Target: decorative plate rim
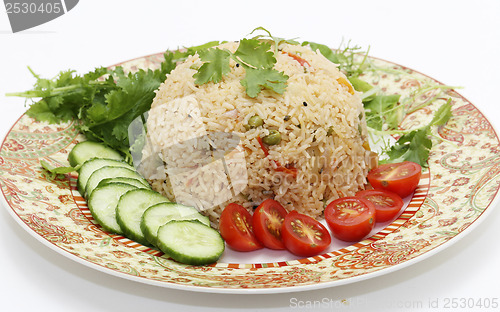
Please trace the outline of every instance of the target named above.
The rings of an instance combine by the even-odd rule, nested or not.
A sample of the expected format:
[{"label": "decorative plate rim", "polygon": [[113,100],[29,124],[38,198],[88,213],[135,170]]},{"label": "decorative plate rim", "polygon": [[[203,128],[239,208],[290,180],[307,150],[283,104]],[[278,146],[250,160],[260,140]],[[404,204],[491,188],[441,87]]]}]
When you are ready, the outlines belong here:
[{"label": "decorative plate rim", "polygon": [[[180,284],[156,280],[146,277],[136,276],[108,268],[80,257],[69,252],[60,246],[49,241],[38,233],[22,220],[8,201],[2,183],[0,186],[2,192],[1,201],[11,215],[21,227],[43,244],[54,250],[60,254],[86,266],[111,275],[151,285],[176,289],[201,292],[218,293],[229,293],[250,294],[295,292],[334,287],[362,281],[400,270],[428,258],[453,245],[479,226],[490,213],[493,208],[498,202],[498,197],[499,188],[497,187],[492,197],[476,218],[461,231],[447,240],[414,257],[399,263],[373,271],[350,277],[316,283],[281,287],[259,288],[232,288],[200,286]],[[470,104],[487,123],[494,134],[494,138],[498,144],[498,133],[495,128],[484,115],[481,111],[457,91],[453,90],[453,94],[458,97],[467,104]],[[379,58],[369,57],[372,59],[409,70],[414,74],[418,74],[439,84],[443,84],[440,81],[407,67],[388,61]],[[23,113],[6,132],[2,138],[1,148],[3,149],[9,136],[25,115]],[[153,58],[163,54],[163,52],[139,57],[113,65],[114,66],[125,64],[132,62],[140,62],[148,58]],[[426,192],[421,204],[427,199],[428,193]],[[73,191],[70,191],[77,206]],[[68,177],[68,182],[71,188],[71,179]],[[429,177],[429,184],[433,183],[431,177]],[[0,168],[0,174],[4,171]],[[1,178],[0,182],[4,182]],[[296,264],[289,264],[292,266]]]}]

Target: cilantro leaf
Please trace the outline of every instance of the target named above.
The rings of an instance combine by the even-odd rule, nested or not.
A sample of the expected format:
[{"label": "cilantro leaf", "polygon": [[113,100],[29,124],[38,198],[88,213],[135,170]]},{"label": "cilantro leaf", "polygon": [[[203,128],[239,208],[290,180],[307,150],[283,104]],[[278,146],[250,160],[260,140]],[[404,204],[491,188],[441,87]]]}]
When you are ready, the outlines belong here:
[{"label": "cilantro leaf", "polygon": [[217,83],[221,81],[223,76],[230,72],[229,60],[231,55],[229,51],[218,49],[220,48],[213,48],[215,49],[202,50],[198,52],[200,58],[204,63],[194,75],[195,80],[195,84],[200,85],[211,81]]},{"label": "cilantro leaf", "polygon": [[[35,118],[40,121],[44,121],[50,123],[57,123],[61,121],[61,120],[66,121],[71,119],[71,116],[67,116],[55,113],[51,108],[51,105],[47,101],[43,99],[35,103],[30,106],[26,113],[30,117]],[[52,98],[51,101],[61,101],[61,98]]]},{"label": "cilantro leaf", "polygon": [[[24,97],[30,99],[40,99],[29,107],[27,115],[41,121],[56,123],[77,119],[79,129],[89,140],[98,141],[123,153],[127,159],[131,161],[128,138],[128,126],[134,118],[149,110],[156,90],[165,79],[167,74],[176,66],[177,58],[175,54],[167,51],[164,55],[165,60],[160,64],[160,68],[155,70],[140,70],[134,73],[125,74],[120,66],[113,69],[99,68],[83,75],[76,75],[74,71],[63,71],[54,79],[41,78],[30,70],[37,80],[32,90],[18,93],[11,93],[6,95]],[[110,74],[106,79],[102,79],[105,74]]]},{"label": "cilantro leaf", "polygon": [[428,138],[430,129],[429,127],[425,127],[425,128],[413,131],[400,137],[394,145],[386,152],[389,157],[389,162],[393,162],[412,161],[419,164],[423,167],[428,167],[427,161],[432,145],[432,141]]},{"label": "cilantro leaf", "polygon": [[258,39],[242,39],[239,44],[238,48],[233,55],[238,58],[242,62],[248,66],[258,69],[268,69],[273,67],[276,62],[273,52],[269,50],[271,46],[269,43],[257,40]]},{"label": "cilantro leaf", "polygon": [[227,50],[222,50],[218,48],[201,49],[197,52],[204,63],[193,76],[196,84],[200,85],[211,81],[217,83],[221,81],[223,76],[230,72],[229,60],[232,59],[246,69],[245,78],[239,82],[246,88],[247,95],[254,98],[264,89],[272,90],[280,94],[284,93],[288,76],[273,69],[276,63],[276,59],[275,55],[278,50],[278,44],[281,42],[288,42],[292,43],[292,41],[272,36],[268,31],[261,27],[257,27],[252,33],[257,30],[264,30],[275,44],[274,51],[271,48],[271,43],[267,40],[262,40],[263,36],[259,36],[249,39],[245,38],[239,41],[237,50],[233,53]]},{"label": "cilantro leaf", "polygon": [[220,44],[220,42],[218,41],[211,41],[204,44],[196,46],[188,47],[184,47],[184,50],[178,50],[173,52],[169,51],[167,51],[168,55],[169,53],[174,60],[175,58],[174,69],[175,67],[175,63],[180,62],[185,60],[188,56],[193,55],[197,52],[211,48]]},{"label": "cilantro leaf", "polygon": [[286,84],[288,76],[274,69],[270,68],[260,70],[251,68],[246,68],[246,74],[244,79],[239,83],[246,88],[246,92],[248,96],[254,98],[265,88],[273,91],[279,94],[283,94],[286,88]]},{"label": "cilantro leaf", "polygon": [[109,146],[126,154],[129,155],[128,146],[129,142],[128,135],[128,127],[134,119],[148,111],[155,96],[155,92],[164,80],[164,75],[160,72],[149,70],[141,70],[126,75],[117,74],[119,78],[116,83],[117,88],[106,94],[104,103],[95,103],[87,110],[83,120],[87,127],[82,130],[85,134],[104,142]]},{"label": "cilantro leaf", "polygon": [[[267,34],[267,38],[268,38],[274,42],[275,46],[275,51],[279,50],[278,49],[278,45],[283,42],[285,43],[294,44],[294,45],[299,44],[299,42],[293,39],[286,39],[281,37],[273,36],[270,31],[265,28],[261,26],[254,28],[250,33],[251,34],[252,34],[258,30],[263,31]],[[266,36],[264,35],[257,35],[252,39],[260,39],[264,38],[265,40]]]}]

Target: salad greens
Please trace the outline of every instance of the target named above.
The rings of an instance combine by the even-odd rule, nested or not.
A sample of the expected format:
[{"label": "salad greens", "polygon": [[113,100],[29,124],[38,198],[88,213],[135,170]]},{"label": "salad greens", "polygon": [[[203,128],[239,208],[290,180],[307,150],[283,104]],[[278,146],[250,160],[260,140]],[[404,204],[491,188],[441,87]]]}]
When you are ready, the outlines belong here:
[{"label": "salad greens", "polygon": [[[387,143],[379,150],[381,163],[392,163],[406,161],[413,161],[424,167],[428,166],[427,162],[433,143],[432,139],[434,127],[444,126],[452,116],[451,107],[451,99],[449,99],[436,110],[431,121],[427,124],[419,128],[404,130],[398,128],[406,115],[430,105],[440,98],[439,94],[421,103],[416,103],[416,98],[425,93],[434,90],[442,90],[451,89],[455,87],[439,85],[425,85],[415,90],[412,95],[403,99],[400,94],[387,94],[360,78],[363,74],[382,70],[373,66],[368,62],[367,53],[360,52],[359,46],[351,47],[347,46],[336,50],[332,50],[325,46],[320,44],[308,42],[312,49],[316,49],[332,62],[339,64],[339,69],[344,72],[356,91],[362,92],[361,98],[364,105],[367,125],[370,133],[381,136],[399,136],[395,143],[391,144]],[[361,54],[361,61],[357,60]]]},{"label": "salad greens", "polygon": [[136,72],[126,74],[120,65],[112,69],[100,67],[84,75],[78,75],[72,70],[60,72],[58,76],[52,79],[42,78],[29,69],[37,80],[32,90],[6,94],[10,96],[20,96],[34,101],[26,112],[27,115],[37,120],[52,123],[66,122],[74,119],[78,121],[77,127],[86,136],[88,140],[102,142],[106,145],[122,153],[128,162],[132,160],[129,148],[128,127],[133,120],[150,109],[155,92],[171,70],[175,68],[177,61],[197,52],[197,48],[203,49],[204,46],[191,48],[184,52],[175,52],[167,51],[159,68],[155,70],[145,70],[141,69]]},{"label": "salad greens", "polygon": [[[128,129],[132,121],[149,110],[157,89],[179,62],[183,61],[189,56],[198,53],[202,63],[193,76],[196,84],[217,83],[230,71],[229,63],[231,59],[244,68],[246,76],[240,82],[245,89],[248,96],[254,98],[265,89],[281,94],[285,91],[288,76],[274,69],[279,44],[283,42],[294,44],[301,44],[296,41],[276,37],[261,26],[250,32],[263,31],[266,35],[257,35],[249,39],[243,38],[234,54],[226,49],[217,48],[219,41],[211,41],[205,44],[166,52],[158,69],[152,70],[141,69],[136,72],[125,73],[123,67],[108,68],[100,67],[83,75],[78,75],[72,70],[63,71],[53,79],[42,78],[29,69],[37,80],[32,90],[6,95],[23,97],[34,100],[27,111],[27,115],[39,121],[54,123],[76,120],[78,129],[90,140],[101,142],[123,154],[128,162],[132,163],[132,157]],[[436,111],[432,120],[426,125],[416,129],[404,130],[398,128],[406,115],[433,103],[441,97],[436,96],[422,103],[417,103],[416,98],[424,93],[434,89],[448,89],[453,87],[438,85],[427,85],[416,90],[412,97],[402,99],[400,94],[386,94],[362,79],[364,74],[381,70],[373,66],[367,56],[369,52],[361,52],[358,46],[351,47],[347,46],[333,50],[326,45],[304,41],[301,45],[308,45],[314,50],[318,50],[329,60],[339,65],[339,69],[345,73],[355,90],[362,92],[361,97],[364,105],[368,129],[372,134],[399,136],[395,144],[387,144],[382,149],[381,162],[414,161],[425,167],[433,141],[432,128],[445,125],[451,116],[450,99]]]}]

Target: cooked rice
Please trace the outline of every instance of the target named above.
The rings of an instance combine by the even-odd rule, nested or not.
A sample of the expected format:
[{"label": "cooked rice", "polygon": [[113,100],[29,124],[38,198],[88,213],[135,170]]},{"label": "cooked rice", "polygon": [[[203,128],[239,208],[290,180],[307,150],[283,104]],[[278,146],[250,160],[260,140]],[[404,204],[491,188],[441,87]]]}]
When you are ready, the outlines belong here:
[{"label": "cooked rice", "polygon": [[[321,217],[326,204],[339,197],[351,195],[364,187],[371,157],[367,147],[367,133],[363,108],[360,96],[341,82],[345,77],[332,62],[309,48],[297,45],[281,44],[279,48],[283,53],[277,53],[275,68],[289,76],[286,90],[283,95],[265,89],[255,98],[249,98],[240,82],[245,76],[245,69],[230,60],[231,72],[219,83],[195,84],[193,76],[202,63],[197,55],[191,56],[172,71],[157,92],[147,121],[148,143],[143,153],[146,158],[160,151],[162,162],[144,162],[143,173],[148,177],[153,188],[175,201],[196,206],[210,216],[215,225],[223,208],[230,202],[236,202],[250,210],[269,197],[278,201],[289,211],[294,210],[317,218]],[[225,177],[201,174],[195,170],[190,172],[185,169],[196,164],[207,164],[195,151],[201,146],[194,149],[182,145],[182,141],[193,140],[208,133],[235,133],[241,141],[232,156],[225,155],[227,168],[220,170],[229,170],[233,191],[233,196],[224,181]],[[282,139],[278,145],[269,146],[269,156],[265,156],[257,138],[266,136],[272,129],[280,131]],[[248,130],[244,127],[253,115],[259,115],[264,121],[264,126]],[[298,169],[296,177],[288,173],[276,171],[277,163]],[[183,168],[176,179],[170,179],[172,164]],[[304,66],[285,52],[294,53],[311,64]],[[220,46],[235,52],[239,43],[227,43]],[[185,187],[186,194],[180,195],[172,190]],[[241,159],[246,172],[236,172],[241,166]],[[189,198],[189,194],[197,194],[192,198],[204,198],[198,201]],[[213,196],[225,199],[220,204]],[[210,151],[210,147],[204,146],[204,152]]]}]

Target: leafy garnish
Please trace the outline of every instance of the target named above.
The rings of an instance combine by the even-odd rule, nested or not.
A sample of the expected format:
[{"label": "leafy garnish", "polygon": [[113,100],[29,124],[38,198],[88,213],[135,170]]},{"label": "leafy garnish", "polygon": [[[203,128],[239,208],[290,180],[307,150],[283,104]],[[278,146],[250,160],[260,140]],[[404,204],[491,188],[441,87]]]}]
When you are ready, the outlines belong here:
[{"label": "leafy garnish", "polygon": [[188,47],[184,47],[183,49],[179,49],[175,51],[170,53],[174,59],[178,62],[181,62],[187,59],[187,57],[195,54],[199,51],[205,50],[216,46],[220,44],[220,42],[218,41],[211,41],[204,44],[196,46]]},{"label": "leafy garnish", "polygon": [[195,79],[195,83],[200,85],[211,81],[212,82],[217,83],[221,81],[223,76],[230,72],[229,62],[231,54],[229,51],[219,49],[219,48],[212,49],[199,51],[200,58],[204,63],[193,76]]},{"label": "leafy garnish", "polygon": [[106,145],[124,154],[127,160],[131,162],[128,137],[128,126],[132,120],[149,110],[156,90],[165,79],[166,75],[175,67],[176,59],[173,52],[166,52],[159,69],[153,70],[140,70],[136,72],[125,74],[123,68],[119,66],[113,69],[99,68],[84,75],[78,75],[73,71],[63,71],[55,79],[48,79],[42,78],[31,71],[37,80],[33,89],[25,92],[6,94],[12,96],[20,96],[35,101],[27,111],[27,115],[41,121],[56,123],[77,120],[77,127],[89,140],[102,142]]},{"label": "leafy garnish", "polygon": [[[286,88],[286,84],[288,76],[283,73],[278,71],[273,68],[276,63],[275,55],[279,43],[285,39],[276,37],[272,37],[268,31],[269,37],[275,42],[274,53],[270,43],[264,40],[262,40],[263,36],[259,36],[249,39],[243,38],[239,43],[237,50],[233,53],[228,50],[222,50],[218,48],[212,48],[200,51],[198,53],[203,64],[194,75],[195,83],[200,85],[205,83],[212,82],[216,83],[220,82],[223,76],[230,72],[229,60],[232,59],[245,69],[245,78],[241,80],[241,85],[245,87],[248,96],[254,98],[264,89],[270,90],[282,95]],[[263,28],[256,28],[254,31],[259,29],[267,31]]]},{"label": "leafy garnish", "polygon": [[443,104],[435,113],[433,118],[430,123],[430,126],[442,126],[446,124],[450,119],[452,117],[451,104],[450,106],[451,99],[448,99],[447,103]]},{"label": "leafy garnish", "polygon": [[69,173],[78,171],[79,167],[73,167],[69,166],[67,167],[63,166],[59,167],[55,167],[51,165],[46,161],[44,160],[40,160],[40,164],[43,169],[50,173],[52,178],[54,178],[58,175],[63,175]]},{"label": "leafy garnish", "polygon": [[268,69],[273,67],[276,62],[276,59],[272,51],[270,51],[271,45],[266,42],[262,42],[256,39],[242,39],[239,44],[237,49],[233,56],[243,64],[249,67],[256,69]]},{"label": "leafy garnish", "polygon": [[[29,69],[37,80],[32,90],[7,95],[24,97],[34,101],[28,110],[27,115],[41,121],[55,123],[77,120],[77,127],[88,139],[101,142],[123,153],[128,161],[132,161],[128,130],[132,121],[149,110],[156,90],[178,63],[197,52],[203,64],[198,68],[194,76],[196,84],[219,83],[230,70],[230,59],[234,60],[245,69],[245,77],[240,82],[245,88],[248,96],[254,98],[264,89],[283,94],[287,85],[288,76],[274,69],[279,43],[300,44],[296,41],[273,36],[266,28],[257,27],[250,34],[262,30],[265,34],[242,40],[234,53],[217,47],[221,42],[212,40],[206,44],[165,52],[164,59],[157,70],[142,70],[126,74],[120,66],[113,69],[100,67],[84,75],[77,75],[73,70],[63,71],[53,79],[42,78]],[[416,100],[421,95],[434,89],[450,89],[454,87],[439,85],[428,85],[415,90],[410,97],[401,98],[399,94],[386,94],[362,79],[362,75],[368,71],[376,71],[367,58],[368,52],[363,52],[359,46],[346,46],[333,50],[322,44],[305,41],[301,45],[309,45],[313,50],[317,50],[331,61],[339,65],[339,69],[344,72],[356,91],[360,91],[370,132],[374,134],[400,136],[395,144],[386,146],[382,151],[382,162],[392,162],[411,159],[425,167],[432,144],[432,128],[444,126],[452,116],[450,99],[436,111],[429,124],[416,129],[404,130],[398,128],[405,116],[429,105],[442,98],[439,94],[422,102]],[[64,172],[72,168],[52,169],[45,162],[44,167],[52,173]],[[133,148],[140,148],[141,143]]]},{"label": "leafy garnish", "polygon": [[422,166],[427,167],[426,163],[429,156],[430,149],[432,148],[432,142],[429,138],[429,132],[430,128],[426,128],[424,129],[414,130],[402,136],[386,152],[388,159],[382,159],[381,162],[393,162],[412,161],[421,165]]},{"label": "leafy garnish", "polygon": [[401,107],[397,105],[400,98],[400,94],[395,94],[387,95],[381,94],[375,96],[369,101],[364,104],[366,115],[367,125],[371,128],[378,130],[396,129],[401,121],[402,117]]},{"label": "leafy garnish", "polygon": [[382,163],[393,162],[399,162],[407,160],[415,162],[426,168],[428,165],[427,161],[433,144],[431,139],[433,136],[432,131],[433,127],[437,127],[444,126],[452,116],[450,103],[452,99],[449,99],[446,103],[442,104],[435,112],[432,120],[427,124],[421,127],[409,130],[393,130],[392,133],[402,133],[403,135],[396,141],[394,145],[389,146],[381,151],[388,157],[380,159]]},{"label": "leafy garnish", "polygon": [[299,42],[294,40],[295,39],[286,39],[281,37],[273,36],[270,31],[266,29],[263,27],[256,27],[250,34],[256,33],[254,32],[259,31],[263,31],[267,34],[265,35],[257,35],[252,38],[255,39],[270,39],[273,43],[274,41],[274,54],[278,53],[278,48],[279,44],[284,43],[286,43],[294,45],[299,44]]},{"label": "leafy garnish", "polygon": [[245,77],[240,83],[246,88],[246,92],[249,97],[255,98],[264,88],[271,90],[281,95],[285,90],[286,86],[287,76],[271,68],[263,69],[259,69],[247,68]]},{"label": "leafy garnish", "polygon": [[[329,47],[323,44],[312,42],[304,41],[301,45],[309,45],[312,50],[315,51],[319,50],[322,55],[329,60],[334,63],[339,65],[339,69],[350,79],[354,77],[357,77],[363,73],[369,66],[366,62],[368,54],[369,48],[366,52],[362,51],[362,48],[358,46],[350,46],[350,41],[344,47],[342,42],[341,45],[338,49],[333,50]],[[356,55],[364,55],[360,62],[356,61]]]},{"label": "leafy garnish", "polygon": [[311,49],[320,51],[327,59],[339,65],[339,69],[344,72],[356,91],[362,92],[361,97],[364,105],[367,125],[369,132],[379,136],[391,135],[399,137],[394,144],[386,144],[382,147],[380,163],[397,162],[407,160],[414,161],[424,167],[428,166],[427,162],[433,143],[433,137],[432,128],[444,126],[452,116],[450,99],[436,111],[431,121],[426,125],[415,129],[403,130],[398,127],[405,116],[432,104],[437,100],[441,99],[439,94],[421,103],[416,100],[420,95],[433,90],[442,90],[451,89],[455,87],[440,85],[425,85],[413,91],[409,97],[401,98],[401,94],[384,94],[382,90],[371,85],[360,77],[366,72],[380,70],[377,68],[373,68],[367,60],[368,52],[362,52],[359,46],[350,47],[348,42],[347,46],[332,51],[328,46],[311,42],[304,42],[303,45],[309,45]]}]

